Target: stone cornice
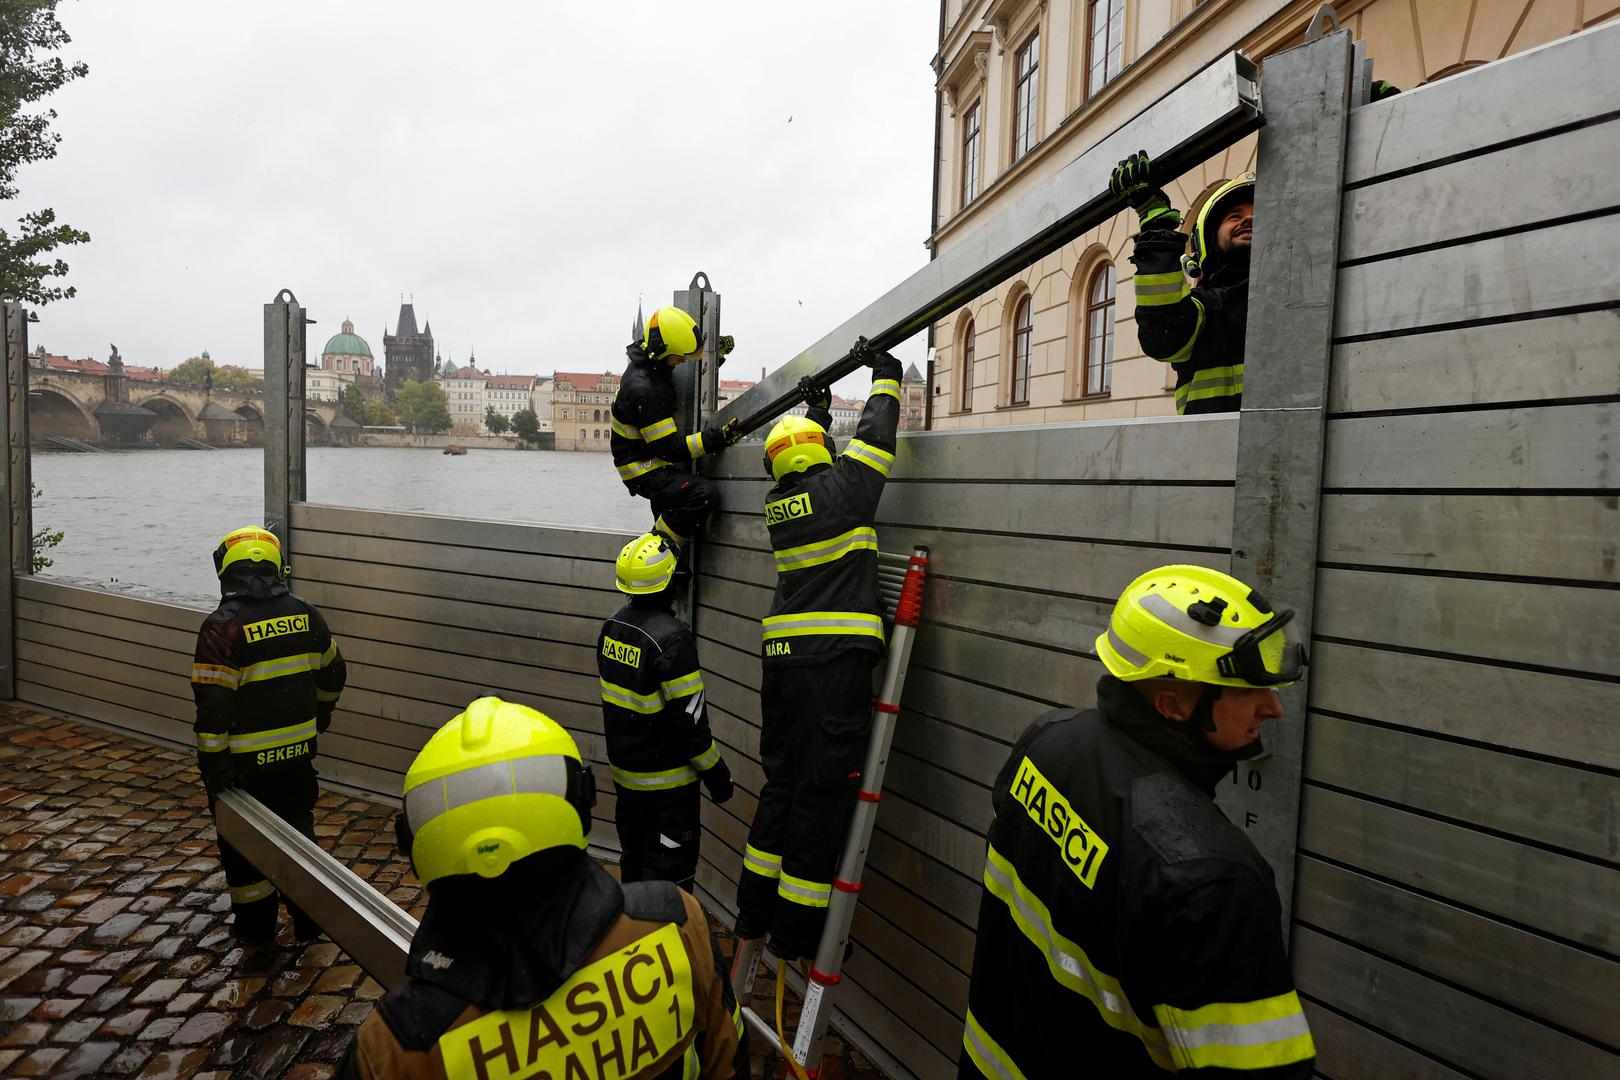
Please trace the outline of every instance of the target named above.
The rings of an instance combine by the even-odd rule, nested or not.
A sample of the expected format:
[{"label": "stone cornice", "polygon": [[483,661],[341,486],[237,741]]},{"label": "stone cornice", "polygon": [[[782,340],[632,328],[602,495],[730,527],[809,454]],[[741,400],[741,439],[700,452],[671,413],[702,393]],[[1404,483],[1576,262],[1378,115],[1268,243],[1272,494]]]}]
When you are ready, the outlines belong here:
[{"label": "stone cornice", "polygon": [[987,30],[978,30],[969,35],[938,77],[937,89],[950,97],[974,76],[982,80],[986,69],[986,58],[991,45],[991,33]]}]

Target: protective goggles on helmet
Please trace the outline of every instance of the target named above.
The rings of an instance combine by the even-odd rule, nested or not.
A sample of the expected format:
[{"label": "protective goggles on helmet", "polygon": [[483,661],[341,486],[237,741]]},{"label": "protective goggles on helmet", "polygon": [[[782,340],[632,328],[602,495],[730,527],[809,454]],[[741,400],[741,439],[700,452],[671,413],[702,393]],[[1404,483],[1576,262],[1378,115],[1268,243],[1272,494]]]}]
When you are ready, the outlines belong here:
[{"label": "protective goggles on helmet", "polygon": [[[1217,670],[1222,676],[1241,680],[1249,685],[1262,688],[1290,684],[1298,681],[1308,665],[1308,657],[1304,645],[1298,642],[1273,640],[1295,616],[1295,609],[1277,604],[1270,619],[1245,633],[1234,642],[1229,652],[1217,660]],[[1265,601],[1255,592],[1249,599],[1265,611]]]}]

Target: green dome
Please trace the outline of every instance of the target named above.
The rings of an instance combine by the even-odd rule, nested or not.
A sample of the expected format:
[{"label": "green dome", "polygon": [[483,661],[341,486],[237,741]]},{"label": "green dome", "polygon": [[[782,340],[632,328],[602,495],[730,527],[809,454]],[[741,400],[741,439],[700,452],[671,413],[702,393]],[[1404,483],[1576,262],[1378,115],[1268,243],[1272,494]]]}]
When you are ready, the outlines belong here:
[{"label": "green dome", "polygon": [[321,354],[350,355],[371,357],[373,354],[365,340],[353,333],[353,323],[345,319],[340,333],[330,338],[323,349]]}]

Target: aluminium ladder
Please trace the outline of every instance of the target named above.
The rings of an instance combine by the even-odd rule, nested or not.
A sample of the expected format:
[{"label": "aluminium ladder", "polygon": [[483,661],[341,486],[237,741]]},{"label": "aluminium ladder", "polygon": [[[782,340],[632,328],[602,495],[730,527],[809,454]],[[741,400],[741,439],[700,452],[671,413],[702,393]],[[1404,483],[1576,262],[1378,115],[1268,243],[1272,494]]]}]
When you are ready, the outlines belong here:
[{"label": "aluminium ladder", "polygon": [[731,971],[732,986],[743,1020],[787,1058],[795,1074],[815,1075],[831,1015],[833,990],[839,983],[877,809],[914,636],[920,622],[923,591],[928,562],[928,548],[917,545],[909,557],[879,551],[879,590],[893,623],[882,689],[873,705],[873,720],[858,797],[836,874],[826,920],[809,973],[797,1031],[791,1050],[777,1030],[746,1003],[750,1002],[765,938],[739,939]]}]

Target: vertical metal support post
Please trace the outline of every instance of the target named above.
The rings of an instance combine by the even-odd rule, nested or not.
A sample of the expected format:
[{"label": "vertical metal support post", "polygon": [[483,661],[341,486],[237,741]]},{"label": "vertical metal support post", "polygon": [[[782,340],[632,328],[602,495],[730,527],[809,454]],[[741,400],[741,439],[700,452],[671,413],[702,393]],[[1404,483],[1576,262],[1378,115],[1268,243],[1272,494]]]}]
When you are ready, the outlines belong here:
[{"label": "vertical metal support post", "polygon": [[303,366],[304,312],[289,289],[281,291],[273,302],[264,305],[264,363],[265,381],[264,486],[265,494],[264,525],[279,538],[285,558],[290,556],[290,504],[304,499],[304,437]]},{"label": "vertical metal support post", "polygon": [[0,584],[0,700],[15,698],[15,577],[32,572],[31,495],[27,414],[27,312],[19,303],[7,302],[3,305],[5,407],[0,412],[0,445],[5,447],[6,465],[0,472],[0,500],[7,509],[6,527],[0,530],[0,566],[4,579]]},{"label": "vertical metal support post", "polygon": [[[701,356],[682,365],[675,370],[678,422],[684,432],[697,432],[718,408],[718,341],[720,326],[720,294],[714,291],[706,273],[701,270],[695,273],[688,288],[674,291],[672,303],[695,319],[705,336]],[[694,537],[691,555],[694,572],[683,595],[677,599],[677,615],[695,628],[697,616],[697,580],[698,538]],[[699,472],[699,467],[694,463],[690,468]]]},{"label": "vertical metal support post", "polygon": [[[1265,60],[1262,91],[1267,122],[1259,137],[1255,215],[1257,238],[1250,278],[1245,375],[1236,467],[1232,573],[1298,612],[1290,630],[1308,643],[1312,629],[1325,431],[1347,127],[1353,71],[1350,33],[1340,31]],[[1275,871],[1287,931],[1292,907],[1308,681],[1281,691],[1287,718],[1267,726],[1268,757],[1242,765],[1221,788],[1219,799],[1230,818],[1245,829]]]}]

